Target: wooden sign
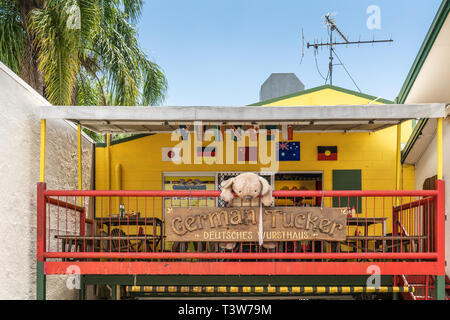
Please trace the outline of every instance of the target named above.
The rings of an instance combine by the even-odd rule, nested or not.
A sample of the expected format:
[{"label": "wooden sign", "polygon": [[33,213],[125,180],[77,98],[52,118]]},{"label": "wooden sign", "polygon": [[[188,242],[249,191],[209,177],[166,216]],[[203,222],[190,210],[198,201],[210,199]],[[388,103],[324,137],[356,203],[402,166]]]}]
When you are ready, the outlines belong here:
[{"label": "wooden sign", "polygon": [[[191,208],[169,207],[166,213],[166,235],[168,241],[177,241],[186,242],[190,241],[221,242],[247,242],[258,241],[258,231],[260,211],[260,207],[235,207],[223,208],[217,207]],[[325,240],[342,241],[346,239],[346,232],[347,210],[339,208],[299,207],[263,207],[263,238],[264,242],[284,241]]]}]

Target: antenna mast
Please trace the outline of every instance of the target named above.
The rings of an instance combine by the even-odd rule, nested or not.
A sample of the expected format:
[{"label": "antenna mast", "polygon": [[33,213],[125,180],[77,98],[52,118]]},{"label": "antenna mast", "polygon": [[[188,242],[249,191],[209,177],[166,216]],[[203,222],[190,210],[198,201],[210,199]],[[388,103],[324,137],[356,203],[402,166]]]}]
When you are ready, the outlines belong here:
[{"label": "antenna mast", "polygon": [[[332,18],[329,12],[325,17],[325,22],[329,31],[329,42],[315,42],[311,44],[308,41],[307,48],[313,47],[317,50],[320,47],[325,46],[329,46],[329,70],[328,74],[329,74],[330,83],[332,86],[333,68],[333,59],[335,58],[332,56],[337,54],[334,51],[333,46],[341,45],[366,44],[372,44],[384,42],[393,42],[392,38],[387,40],[388,39],[382,40],[378,40],[372,39],[374,40],[358,41],[349,41],[347,38],[339,29]],[[333,42],[333,31],[336,31],[339,35],[345,42]],[[342,63],[338,57],[339,61]],[[325,79],[326,84],[327,79]]]}]

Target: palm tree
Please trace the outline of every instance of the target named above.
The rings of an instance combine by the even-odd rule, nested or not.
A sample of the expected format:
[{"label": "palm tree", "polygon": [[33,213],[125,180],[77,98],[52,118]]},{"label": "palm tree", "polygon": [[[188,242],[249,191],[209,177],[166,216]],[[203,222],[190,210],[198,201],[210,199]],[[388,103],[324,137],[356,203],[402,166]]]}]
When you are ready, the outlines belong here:
[{"label": "palm tree", "polygon": [[2,28],[0,35],[0,60],[17,73],[28,83],[55,105],[152,105],[163,102],[167,88],[167,81],[159,66],[150,60],[141,49],[137,41],[137,33],[134,25],[142,13],[143,0],[0,0],[0,24]]}]

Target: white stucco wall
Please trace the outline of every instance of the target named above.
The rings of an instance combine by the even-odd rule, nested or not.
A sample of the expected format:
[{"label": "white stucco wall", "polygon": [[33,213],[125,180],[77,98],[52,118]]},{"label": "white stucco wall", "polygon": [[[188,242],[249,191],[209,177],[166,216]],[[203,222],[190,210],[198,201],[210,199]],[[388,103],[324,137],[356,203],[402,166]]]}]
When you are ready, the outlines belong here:
[{"label": "white stucco wall", "polygon": [[[39,180],[40,132],[39,106],[50,104],[0,62],[0,226],[0,299],[36,299],[36,184]],[[77,131],[68,122],[57,120],[47,121],[46,170],[47,189],[76,189],[78,176],[77,167]],[[47,299],[69,299],[77,297],[77,291],[66,289],[65,276],[48,276],[47,281]],[[89,138],[83,137],[82,145],[83,151],[83,188],[91,190],[92,143]]]},{"label": "white stucco wall", "polygon": [[[435,134],[433,139],[415,165],[415,188],[419,190],[423,189],[423,184],[426,178],[432,177],[437,174],[437,138]],[[448,118],[443,121],[443,178],[446,183],[445,198],[446,214],[448,217],[450,205],[450,148],[447,146],[450,146],[450,119]],[[446,265],[446,273],[450,275],[450,268],[449,264],[450,260],[450,219],[446,219],[446,230],[445,235],[446,239],[445,244],[447,267]]]}]

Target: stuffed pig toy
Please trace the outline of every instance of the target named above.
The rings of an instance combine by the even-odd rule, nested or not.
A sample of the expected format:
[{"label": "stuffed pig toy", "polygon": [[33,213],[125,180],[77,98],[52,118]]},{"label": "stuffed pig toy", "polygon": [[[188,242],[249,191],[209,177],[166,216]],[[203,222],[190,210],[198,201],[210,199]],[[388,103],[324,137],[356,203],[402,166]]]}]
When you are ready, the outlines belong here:
[{"label": "stuffed pig toy", "polygon": [[[272,188],[265,178],[263,178],[254,173],[248,172],[247,173],[243,173],[233,178],[231,178],[221,183],[222,191],[220,195],[221,199],[231,204],[231,206],[253,206],[255,207],[260,206],[260,203],[265,206],[269,206],[273,203]],[[220,243],[219,247],[229,250],[233,249],[236,243]],[[268,243],[263,246],[269,248],[275,247],[275,243]],[[262,230],[262,225],[260,222],[260,234]],[[262,242],[261,237],[260,239],[260,245]]]}]

